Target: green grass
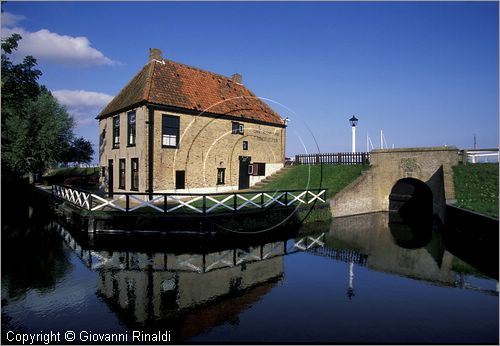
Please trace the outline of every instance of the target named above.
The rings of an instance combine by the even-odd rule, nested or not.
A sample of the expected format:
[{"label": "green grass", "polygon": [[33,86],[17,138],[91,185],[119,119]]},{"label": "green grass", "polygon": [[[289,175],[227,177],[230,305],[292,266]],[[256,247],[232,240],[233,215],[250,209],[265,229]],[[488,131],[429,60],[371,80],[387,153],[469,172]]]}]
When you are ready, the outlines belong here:
[{"label": "green grass", "polygon": [[369,165],[298,165],[293,167],[283,175],[274,179],[274,180],[263,186],[258,190],[272,190],[309,189],[313,189],[321,187],[328,189],[326,197],[330,198],[356,179],[363,171],[368,169]]},{"label": "green grass", "polygon": [[499,184],[498,186],[499,172],[499,167],[497,163],[485,163],[479,164],[460,165],[453,167],[454,175],[455,194],[457,202],[455,206],[467,209],[498,218],[499,205],[498,194]]}]

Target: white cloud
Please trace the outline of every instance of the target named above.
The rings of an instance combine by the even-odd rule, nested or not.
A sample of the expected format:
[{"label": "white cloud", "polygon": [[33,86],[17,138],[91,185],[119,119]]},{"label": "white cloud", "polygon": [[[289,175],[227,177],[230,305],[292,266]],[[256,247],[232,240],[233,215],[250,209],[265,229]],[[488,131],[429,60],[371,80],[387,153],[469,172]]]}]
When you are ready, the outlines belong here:
[{"label": "white cloud", "polygon": [[52,91],[52,93],[59,101],[61,103],[67,106],[94,106],[103,107],[110,102],[113,98],[113,96],[103,93],[81,90],[69,90],[64,89]]},{"label": "white cloud", "polygon": [[92,47],[90,42],[85,36],[76,37],[54,33],[46,29],[42,29],[35,32],[30,32],[21,27],[7,28],[2,27],[2,39],[16,33],[20,34],[23,38],[19,42],[18,49],[13,53],[17,56],[22,56],[31,55],[39,60],[86,67],[88,66],[111,65],[115,63],[98,50]]},{"label": "white cloud", "polygon": [[2,26],[9,27],[15,26],[17,23],[25,19],[26,19],[26,17],[21,15],[16,15],[8,12],[4,12],[2,13],[1,14],[1,20]]},{"label": "white cloud", "polygon": [[113,96],[103,93],[81,90],[70,90],[63,89],[52,91],[53,96],[63,105],[67,107],[68,112],[73,116],[77,123],[77,126],[83,126],[97,123],[95,118],[98,114],[113,98]]}]

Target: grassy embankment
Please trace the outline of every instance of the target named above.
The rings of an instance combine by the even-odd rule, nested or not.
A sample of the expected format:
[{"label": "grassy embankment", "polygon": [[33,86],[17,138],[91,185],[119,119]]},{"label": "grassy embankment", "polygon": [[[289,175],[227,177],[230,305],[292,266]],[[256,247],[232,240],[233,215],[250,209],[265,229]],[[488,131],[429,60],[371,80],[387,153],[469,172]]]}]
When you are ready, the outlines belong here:
[{"label": "grassy embankment", "polygon": [[[279,190],[306,189],[313,190],[319,188],[327,189],[326,198],[329,199],[348,185],[358,177],[363,171],[368,169],[369,165],[300,165],[293,167],[283,175],[276,178],[259,189],[262,190]],[[327,221],[331,219],[331,213],[328,204],[323,204],[312,210],[307,217],[305,222],[323,221]],[[299,211],[299,219],[307,214],[308,208]]]},{"label": "grassy embankment", "polygon": [[499,202],[498,198],[499,186],[499,167],[497,163],[484,163],[482,164],[477,164],[461,165],[453,167],[455,191],[457,201],[456,206],[467,209],[498,218],[499,210]]},{"label": "grassy embankment", "polygon": [[42,180],[48,185],[57,184],[70,184],[76,187],[83,187],[88,188],[93,186],[97,187],[97,183],[99,174],[99,170],[98,167],[83,168],[77,167],[69,167],[63,168],[55,169],[51,171],[44,175]]}]

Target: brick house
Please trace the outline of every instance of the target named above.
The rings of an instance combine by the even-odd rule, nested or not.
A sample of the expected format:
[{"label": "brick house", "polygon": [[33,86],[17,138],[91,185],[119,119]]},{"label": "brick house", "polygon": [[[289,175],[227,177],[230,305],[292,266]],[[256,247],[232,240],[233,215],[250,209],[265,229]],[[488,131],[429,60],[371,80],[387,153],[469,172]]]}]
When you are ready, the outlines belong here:
[{"label": "brick house", "polygon": [[230,78],[162,58],[160,49],[150,49],[150,60],[98,115],[100,134],[99,148],[101,172],[100,184],[102,189],[109,192],[137,191],[142,192],[192,192],[201,193],[229,191],[247,188],[283,167],[285,156],[285,143],[286,125],[284,119],[243,85],[239,73]]}]

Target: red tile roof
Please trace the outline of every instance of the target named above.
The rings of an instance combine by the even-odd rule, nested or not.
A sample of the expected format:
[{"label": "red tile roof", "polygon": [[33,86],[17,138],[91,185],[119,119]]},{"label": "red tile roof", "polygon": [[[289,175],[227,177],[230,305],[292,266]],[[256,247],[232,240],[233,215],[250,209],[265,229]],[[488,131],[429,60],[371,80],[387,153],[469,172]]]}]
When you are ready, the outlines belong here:
[{"label": "red tile roof", "polygon": [[194,111],[237,117],[243,120],[252,120],[274,124],[283,125],[283,119],[265,103],[243,85],[227,77],[164,59],[164,62],[152,61],[143,67],[139,72],[100,113],[98,118],[103,118],[110,115],[115,114],[142,103],[149,103],[174,107]]}]

